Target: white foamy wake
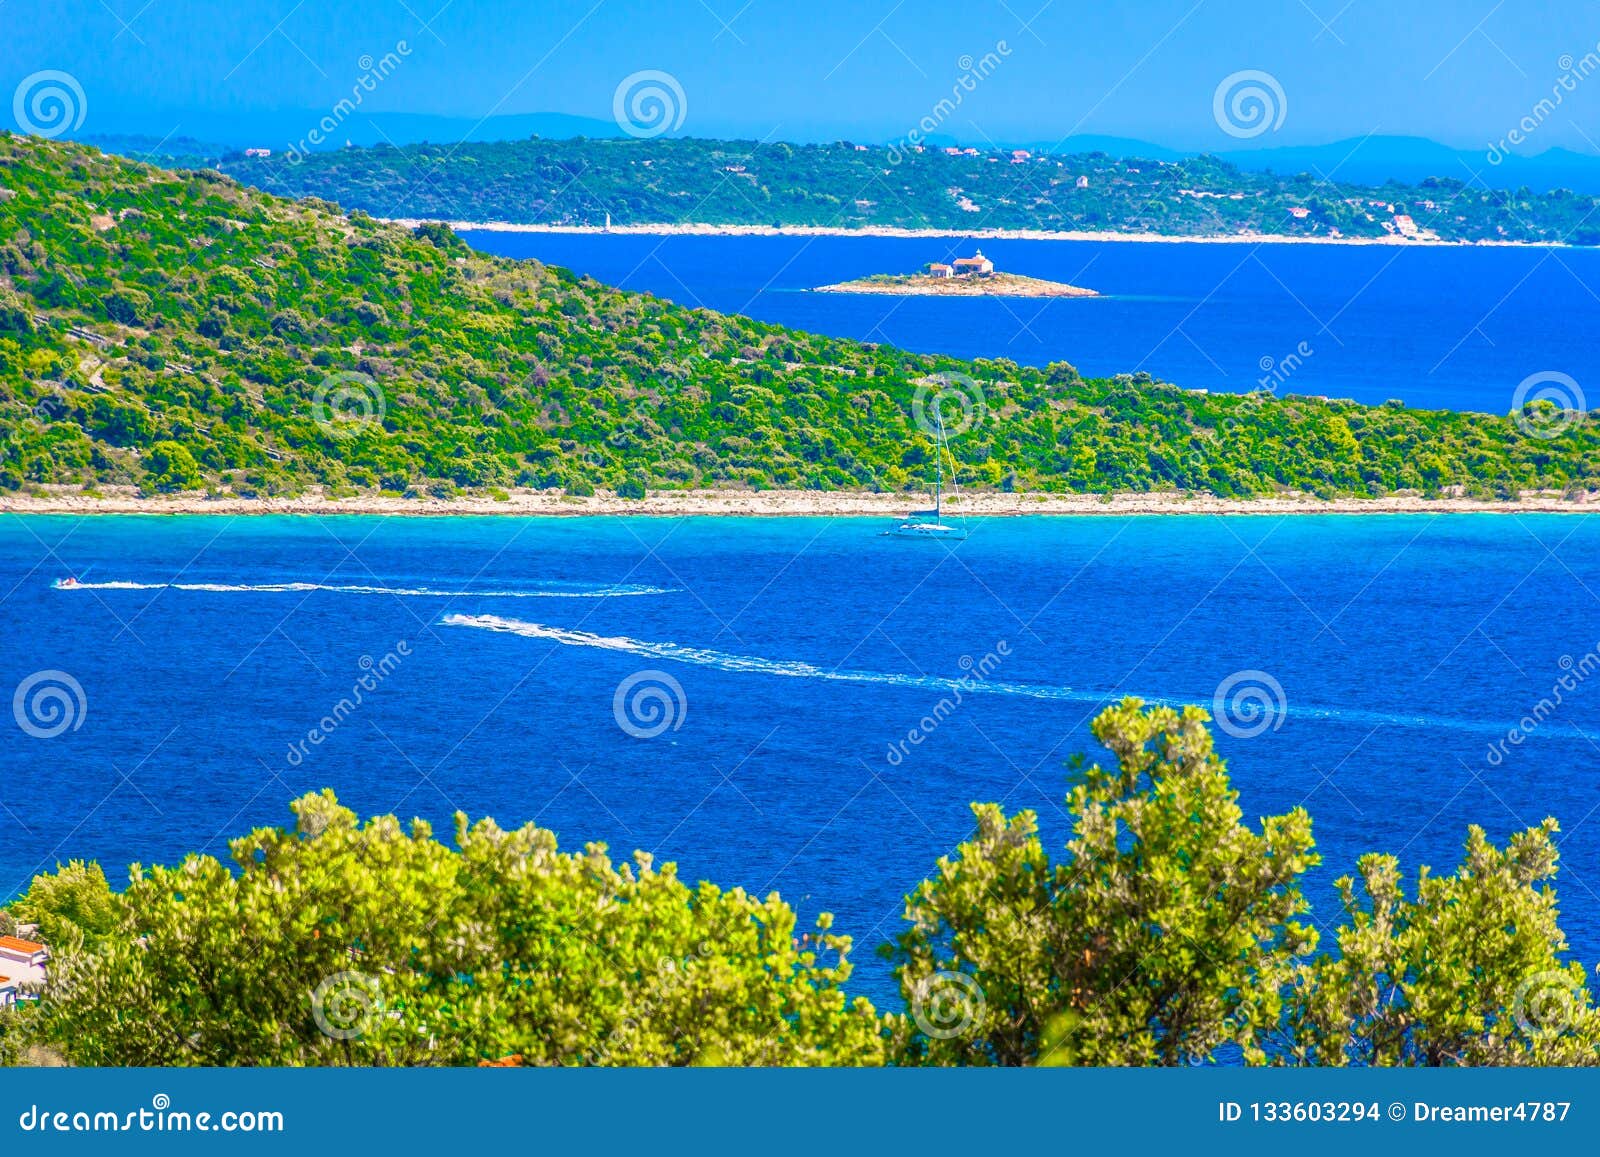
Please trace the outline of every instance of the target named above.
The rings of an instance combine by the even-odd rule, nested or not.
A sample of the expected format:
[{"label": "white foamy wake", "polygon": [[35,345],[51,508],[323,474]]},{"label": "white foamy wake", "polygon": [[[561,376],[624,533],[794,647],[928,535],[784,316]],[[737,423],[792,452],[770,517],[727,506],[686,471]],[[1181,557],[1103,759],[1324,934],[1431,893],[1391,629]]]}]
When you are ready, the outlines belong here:
[{"label": "white foamy wake", "polygon": [[868,683],[970,693],[1010,694],[1045,699],[1099,699],[1062,687],[1006,682],[971,676],[961,679],[852,670],[832,670],[802,661],[781,661],[665,642],[653,642],[618,636],[606,636],[493,615],[450,614],[440,620],[444,625],[467,627],[550,640],[565,645],[609,650],[719,669],[724,671],[853,683]]},{"label": "white foamy wake", "polygon": [[220,593],[286,593],[319,591],[344,594],[447,598],[485,597],[490,598],[586,598],[629,597],[677,593],[673,589],[631,584],[618,584],[585,588],[553,588],[522,590],[495,589],[483,590],[452,590],[423,587],[393,587],[378,585],[332,584],[297,582],[255,584],[109,581],[76,582],[68,586],[56,585],[56,590],[172,590]]},{"label": "white foamy wake", "polygon": [[[440,620],[443,625],[480,629],[548,640],[563,645],[613,651],[736,672],[859,684],[865,683],[976,694],[984,693],[1109,705],[1130,694],[1146,703],[1180,707],[1192,703],[1212,709],[1212,695],[1153,695],[1130,691],[1075,690],[1068,687],[1000,681],[972,675],[961,679],[853,670],[832,670],[802,661],[781,661],[671,643],[646,641],[623,636],[607,636],[494,615],[449,614]],[[1297,705],[1268,710],[1274,729],[1290,716],[1368,725],[1456,731],[1496,736],[1505,734],[1508,725],[1504,722]],[[1600,741],[1600,735],[1575,726],[1546,722],[1537,733],[1544,737]]]}]

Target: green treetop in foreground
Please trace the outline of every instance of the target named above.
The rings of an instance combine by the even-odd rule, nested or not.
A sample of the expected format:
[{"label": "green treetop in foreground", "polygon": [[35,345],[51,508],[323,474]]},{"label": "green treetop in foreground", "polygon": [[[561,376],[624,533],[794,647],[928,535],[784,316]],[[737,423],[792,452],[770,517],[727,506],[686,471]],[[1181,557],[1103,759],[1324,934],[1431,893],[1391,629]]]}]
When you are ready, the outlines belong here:
[{"label": "green treetop in foreground", "polygon": [[[131,887],[114,897],[117,930],[91,950],[60,953],[38,1019],[45,1038],[79,1063],[158,1065],[468,1064],[517,1054],[527,1064],[692,1064],[781,1065],[873,1063],[885,1054],[877,1017],[865,999],[849,1001],[839,987],[849,975],[849,941],[826,930],[798,935],[794,913],[775,894],[764,901],[706,883],[685,885],[670,864],[658,872],[643,852],[630,864],[614,865],[599,845],[561,854],[552,833],[530,826],[512,832],[458,816],[455,851],[436,841],[427,823],[380,817],[362,826],[326,792],[297,800],[295,830],[262,829],[233,842],[234,871],[211,857],[192,856],[175,868],[133,866]],[[18,908],[47,913],[51,877],[41,877]]]},{"label": "green treetop in foreground", "polygon": [[1274,1064],[1600,1064],[1600,1014],[1555,922],[1553,820],[1494,848],[1473,828],[1462,867],[1445,878],[1426,871],[1408,897],[1393,857],[1367,856],[1344,889],[1347,922],[1335,932],[1340,955],[1319,954],[1298,882],[1318,862],[1304,810],[1247,824],[1199,710],[1146,709],[1130,699],[1100,715],[1093,732],[1117,757],[1112,767],[1079,769],[1066,802],[1074,833],[1059,861],[1043,851],[1034,814],[976,805],[977,832],[907,897],[908,928],[891,948],[907,1011],[884,1016],[848,992],[850,944],[825,915],[805,934],[784,900],[682,882],[671,865],[613,864],[602,845],[564,854],[549,831],[457,819],[454,849],[435,840],[427,824],[380,817],[362,825],[327,792],[296,800],[294,830],[262,829],[233,842],[233,868],[198,854],[171,868],[135,866],[122,893],[81,863],[38,878],[7,917],[37,923],[55,953],[38,1005],[0,1016],[0,1057],[109,1065],[573,1064],[578,1065],[1178,1064],[1230,1056]]},{"label": "green treetop in foreground", "polygon": [[1296,920],[1308,908],[1297,886],[1301,874],[1318,863],[1305,810],[1263,820],[1259,834],[1248,829],[1200,711],[1143,710],[1130,700],[1101,714],[1092,731],[1118,757],[1114,767],[1083,769],[1066,802],[1075,826],[1065,859],[1054,862],[1043,849],[1032,812],[1008,818],[996,804],[975,806],[978,832],[909,897],[905,914],[910,926],[890,953],[912,1006],[969,981],[985,994],[980,1015],[955,1035],[931,1034],[911,1021],[900,1022],[910,1054],[934,1063],[1028,1063],[1041,1055],[1059,1064],[1179,1064],[1231,1042],[1259,1061],[1262,1030],[1281,1019],[1281,994],[1297,959],[1316,945],[1316,934]]},{"label": "green treetop in foreground", "polygon": [[1600,419],[1536,410],[1537,438],[1505,416],[1405,409],[1295,396],[1200,394],[1137,376],[1085,381],[1065,362],[1039,370],[1002,360],[959,361],[789,330],[616,290],[555,267],[477,255],[439,224],[408,231],[314,200],[290,202],[245,187],[214,171],[168,172],[66,143],[0,135],[0,489],[55,484],[270,495],[307,490],[448,494],[518,486],[590,493],[594,488],[781,487],[903,490],[924,487],[933,471],[932,407],[945,412],[956,479],[964,487],[1083,492],[1182,490],[1241,496],[1295,490],[1325,495],[1439,494],[1454,486],[1482,496],[1600,486]]}]

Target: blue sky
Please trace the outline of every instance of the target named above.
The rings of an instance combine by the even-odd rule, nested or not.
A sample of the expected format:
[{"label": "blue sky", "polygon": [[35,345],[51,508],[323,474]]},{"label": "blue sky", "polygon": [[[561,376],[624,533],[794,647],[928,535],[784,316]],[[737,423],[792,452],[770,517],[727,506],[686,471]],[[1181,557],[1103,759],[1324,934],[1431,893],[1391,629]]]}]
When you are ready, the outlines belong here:
[{"label": "blue sky", "polygon": [[[397,67],[363,96],[364,111],[437,114],[473,120],[492,114],[556,112],[608,119],[622,78],[646,70],[668,73],[683,92],[681,133],[791,139],[897,140],[919,125],[959,83],[966,61],[999,60],[951,113],[936,115],[939,133],[972,141],[1055,140],[1074,132],[1135,137],[1186,150],[1312,144],[1369,134],[1426,136],[1460,147],[1484,148],[1533,114],[1539,122],[1520,150],[1533,153],[1555,145],[1600,152],[1600,71],[1573,83],[1553,112],[1534,111],[1600,42],[1600,0],[1280,0],[1143,0],[1120,4],[1033,0],[970,0],[960,3],[877,0],[598,0],[558,3],[446,0],[0,0],[0,98],[42,70],[66,72],[84,91],[83,132],[194,130],[201,112],[232,116],[326,111],[359,84],[365,61],[408,48]],[[1222,79],[1246,69],[1269,75],[1281,91],[1282,122],[1254,136],[1225,132],[1213,103]]]}]

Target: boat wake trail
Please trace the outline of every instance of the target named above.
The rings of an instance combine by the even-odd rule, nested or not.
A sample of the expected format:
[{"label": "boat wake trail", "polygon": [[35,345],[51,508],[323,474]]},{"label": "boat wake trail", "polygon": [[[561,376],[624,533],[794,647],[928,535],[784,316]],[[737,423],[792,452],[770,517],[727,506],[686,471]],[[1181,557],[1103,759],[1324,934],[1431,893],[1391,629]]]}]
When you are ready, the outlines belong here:
[{"label": "boat wake trail", "polygon": [[861,684],[865,683],[968,693],[988,693],[1056,700],[1082,699],[1099,700],[1100,696],[1088,696],[1063,687],[997,681],[974,674],[961,679],[851,670],[832,670],[801,661],[780,661],[670,643],[644,641],[627,637],[607,636],[492,615],[450,614],[441,619],[442,624],[516,634],[529,638],[544,639],[566,645],[615,651],[735,672]]},{"label": "boat wake trail", "polygon": [[577,586],[514,590],[506,589],[452,590],[423,587],[394,587],[378,585],[334,584],[295,582],[254,584],[110,581],[90,582],[54,583],[54,589],[66,591],[167,590],[220,593],[288,593],[317,591],[342,594],[442,598],[575,598],[580,599],[660,595],[676,593],[674,589],[632,584],[618,584],[590,587]]},{"label": "boat wake trail", "polygon": [[[982,666],[963,656],[962,667],[972,672],[961,679],[854,670],[833,670],[802,661],[782,661],[672,643],[644,641],[624,636],[607,636],[494,615],[449,614],[441,619],[442,625],[486,630],[551,641],[562,645],[600,649],[735,672],[859,684],[873,684],[974,694],[983,693],[1108,706],[1129,694],[1147,703],[1178,707],[1193,703],[1213,710],[1212,696],[1149,695],[1133,691],[1105,691],[993,680],[981,675]],[[1309,706],[1284,704],[1266,708],[1252,717],[1250,735],[1277,728],[1290,716],[1377,727],[1388,726],[1504,736],[1510,726],[1504,722]],[[1537,733],[1542,737],[1600,741],[1600,735],[1574,726],[1545,721]]]}]

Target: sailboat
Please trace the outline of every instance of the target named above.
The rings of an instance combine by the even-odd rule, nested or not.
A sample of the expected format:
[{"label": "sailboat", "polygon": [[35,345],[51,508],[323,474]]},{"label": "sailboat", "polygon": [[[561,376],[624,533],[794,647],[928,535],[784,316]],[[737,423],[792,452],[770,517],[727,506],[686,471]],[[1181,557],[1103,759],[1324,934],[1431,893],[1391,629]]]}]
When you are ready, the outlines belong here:
[{"label": "sailboat", "polygon": [[941,415],[935,410],[937,424],[936,457],[936,475],[932,509],[910,511],[906,518],[891,529],[882,532],[886,536],[947,541],[963,540],[967,537],[965,526],[954,526],[944,522],[942,516],[942,462],[948,448]]}]

